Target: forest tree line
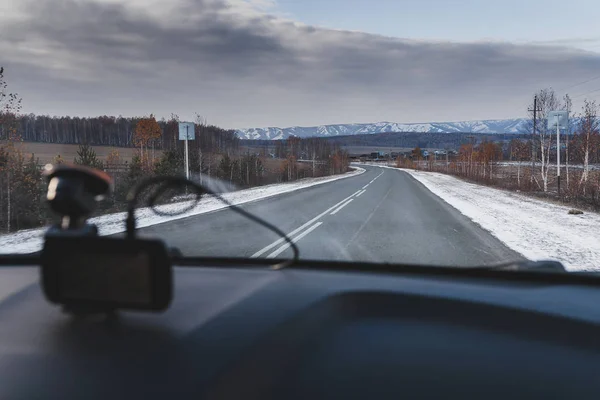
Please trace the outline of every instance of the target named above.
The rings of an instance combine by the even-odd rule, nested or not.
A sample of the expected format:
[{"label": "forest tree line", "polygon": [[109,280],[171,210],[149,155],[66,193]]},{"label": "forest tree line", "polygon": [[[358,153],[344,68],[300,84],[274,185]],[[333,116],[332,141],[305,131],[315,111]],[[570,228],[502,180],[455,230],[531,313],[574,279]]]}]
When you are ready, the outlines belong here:
[{"label": "forest tree line", "polygon": [[[143,179],[155,175],[184,175],[184,141],[179,140],[179,117],[173,113],[168,120],[158,120],[152,115],[134,118],[102,116],[93,118],[36,116],[21,114],[21,98],[8,90],[8,86],[0,67],[0,233],[47,225],[53,218],[46,206],[44,200],[47,184],[42,177],[40,163],[34,154],[26,154],[22,147],[23,140],[47,143],[79,144],[77,155],[73,160],[66,160],[57,154],[52,164],[73,163],[105,170],[114,178],[114,192],[100,205],[98,214],[124,210],[128,192]],[[189,141],[189,167],[191,178],[201,182],[206,177],[225,181],[238,188],[243,188],[341,173],[348,171],[349,160],[347,154],[332,144],[304,139],[292,138],[279,142],[276,156],[268,152],[241,148],[235,132],[207,124],[205,119],[197,114],[194,125],[195,139]],[[126,162],[119,153],[119,147],[133,147],[137,149],[130,163]],[[113,146],[114,148],[103,161],[97,156],[93,146]],[[312,163],[298,163],[302,153],[311,153],[316,160]]]},{"label": "forest tree line", "polygon": [[[136,147],[136,126],[149,117],[117,117],[111,116],[89,117],[63,117],[28,114],[22,115],[16,114],[9,120],[0,120],[0,137],[6,137],[11,129],[22,141],[62,144],[86,144],[95,146]],[[208,125],[201,116],[196,116],[196,140],[189,145],[201,144],[205,152],[226,152],[235,150],[239,145],[239,140],[233,130],[226,130],[213,125]],[[148,144],[158,149],[170,149],[178,145],[178,127],[179,117],[173,113],[168,120],[162,119],[156,121],[160,130],[160,136]]]}]

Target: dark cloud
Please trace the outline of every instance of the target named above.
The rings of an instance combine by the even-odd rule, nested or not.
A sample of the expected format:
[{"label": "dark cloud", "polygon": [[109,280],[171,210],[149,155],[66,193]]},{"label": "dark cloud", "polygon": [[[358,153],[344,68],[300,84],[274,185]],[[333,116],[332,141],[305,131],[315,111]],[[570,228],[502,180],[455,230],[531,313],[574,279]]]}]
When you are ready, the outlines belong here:
[{"label": "dark cloud", "polygon": [[228,8],[223,3],[206,0],[189,1],[182,4],[178,15],[168,16],[163,20],[129,9],[123,4],[84,2],[73,0],[49,1],[43,0],[34,6],[28,20],[8,27],[11,36],[24,40],[39,39],[50,47],[63,49],[79,58],[93,59],[104,68],[119,67],[119,63],[143,61],[147,63],[158,62],[165,60],[180,63],[206,63],[216,70],[235,67],[241,68],[254,65],[259,61],[277,55],[280,60],[287,56],[278,38],[267,29],[268,17],[254,17],[246,21],[238,21],[224,13]]},{"label": "dark cloud", "polygon": [[131,2],[64,0],[37,0],[21,4],[21,18],[0,18],[0,53],[3,64],[13,68],[12,83],[21,90],[27,111],[66,114],[131,114],[154,113],[165,116],[174,111],[185,116],[198,111],[214,122],[230,127],[389,120],[401,121],[467,119],[519,116],[528,103],[530,94],[541,87],[553,85],[560,88],[595,75],[600,66],[600,55],[558,47],[490,43],[436,43],[405,40],[361,33],[331,30],[302,25],[257,12],[242,4],[220,0],[179,0],[172,2],[151,2],[146,8],[141,0]]}]

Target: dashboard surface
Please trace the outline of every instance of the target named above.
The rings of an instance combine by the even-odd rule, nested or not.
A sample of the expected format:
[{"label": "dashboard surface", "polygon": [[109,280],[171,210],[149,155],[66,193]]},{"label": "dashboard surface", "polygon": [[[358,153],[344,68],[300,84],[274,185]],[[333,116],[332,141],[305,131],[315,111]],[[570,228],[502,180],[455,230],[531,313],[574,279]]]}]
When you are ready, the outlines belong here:
[{"label": "dashboard surface", "polygon": [[161,314],[120,312],[116,316],[72,317],[46,301],[39,286],[38,267],[0,267],[0,398],[118,399],[123,398],[257,398],[441,398],[485,397],[490,398],[600,398],[600,383],[597,368],[600,363],[600,289],[591,286],[509,281],[479,278],[458,278],[372,273],[203,267],[176,267],[174,275],[174,299],[170,309]]}]

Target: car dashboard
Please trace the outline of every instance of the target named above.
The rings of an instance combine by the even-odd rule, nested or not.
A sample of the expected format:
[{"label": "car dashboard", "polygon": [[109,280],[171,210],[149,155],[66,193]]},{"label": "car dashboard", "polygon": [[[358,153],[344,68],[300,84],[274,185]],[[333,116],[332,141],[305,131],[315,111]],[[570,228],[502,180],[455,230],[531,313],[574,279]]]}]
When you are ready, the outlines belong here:
[{"label": "car dashboard", "polygon": [[76,318],[46,301],[39,284],[38,266],[5,266],[0,268],[0,398],[125,399],[201,398],[205,399],[336,398],[600,398],[597,368],[600,360],[600,291],[596,285],[542,278],[546,274],[524,274],[528,279],[513,278],[521,273],[409,273],[344,271],[299,267],[279,270],[251,266],[226,267],[205,265],[174,267],[174,297],[170,308],[161,314],[125,312]]}]

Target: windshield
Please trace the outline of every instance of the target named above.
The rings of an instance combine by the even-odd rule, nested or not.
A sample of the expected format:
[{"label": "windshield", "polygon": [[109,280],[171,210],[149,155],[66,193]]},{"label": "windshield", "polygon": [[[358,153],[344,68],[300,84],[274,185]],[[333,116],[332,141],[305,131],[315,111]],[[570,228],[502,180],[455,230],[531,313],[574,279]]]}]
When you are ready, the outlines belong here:
[{"label": "windshield", "polygon": [[[46,165],[73,163],[103,170],[113,178],[114,190],[101,201],[89,222],[98,226],[101,235],[122,235],[129,191],[148,177],[185,176],[280,229],[298,246],[301,260],[325,260],[462,267],[489,266],[523,260],[559,260],[570,272],[600,269],[600,136],[599,132],[600,40],[595,31],[600,5],[574,0],[566,8],[554,1],[473,2],[354,0],[188,0],[160,1],[66,0],[28,0],[0,3],[0,250],[6,254],[39,252],[46,228],[59,220],[46,204],[48,183],[41,173]],[[237,213],[213,195],[203,195],[198,204],[181,215],[172,213],[191,201],[187,192],[164,194],[159,216],[142,204],[136,214],[139,233],[145,237],[159,237],[186,256],[283,259],[292,257],[292,247],[279,235]]]}]

